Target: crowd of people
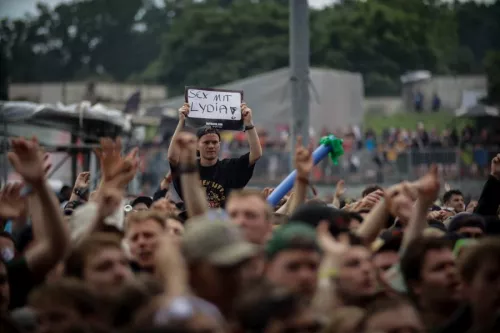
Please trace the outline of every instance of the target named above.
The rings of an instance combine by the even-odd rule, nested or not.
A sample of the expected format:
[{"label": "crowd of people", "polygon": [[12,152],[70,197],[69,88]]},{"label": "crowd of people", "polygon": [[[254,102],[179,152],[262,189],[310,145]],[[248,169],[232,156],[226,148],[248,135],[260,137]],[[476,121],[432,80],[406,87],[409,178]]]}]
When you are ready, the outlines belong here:
[{"label": "crowd of people", "polygon": [[[340,128],[332,132],[326,129],[316,132],[311,130],[310,139],[313,144],[317,145],[321,137],[332,134],[344,140],[345,155],[339,166],[323,163],[313,169],[313,178],[315,182],[323,184],[335,184],[340,177],[352,183],[372,182],[376,180],[382,182],[394,175],[405,175],[409,178],[422,175],[431,163],[437,163],[446,180],[456,180],[462,177],[478,180],[487,175],[490,161],[495,155],[500,145],[499,134],[485,128],[478,130],[472,126],[467,126],[459,131],[455,128],[447,128],[440,132],[434,128],[428,129],[420,122],[415,129],[395,128],[387,128],[381,133],[376,133],[373,129],[367,128],[363,131],[359,126]],[[289,130],[284,126],[276,129],[276,134],[272,136],[257,125],[260,143],[265,154],[256,167],[257,175],[254,179],[255,183],[275,182],[289,173],[290,157]],[[140,151],[144,161],[144,172],[141,178],[144,193],[153,194],[154,186],[169,168],[164,162],[167,147],[150,147]],[[227,132],[221,132],[221,157],[228,158],[236,156],[249,148],[244,132]]]},{"label": "crowd of people", "polygon": [[120,138],[103,138],[95,153],[100,163],[100,185],[94,190],[89,189],[90,172],[83,172],[78,176],[68,200],[62,208],[56,195],[49,187],[46,176],[51,167],[50,159],[36,139],[12,138],[8,157],[11,164],[24,183],[6,184],[0,191],[0,221],[5,230],[0,233],[0,332],[66,333],[75,332],[158,332],[371,333],[475,332],[480,333],[500,332],[500,154],[494,156],[480,197],[467,203],[459,189],[449,189],[443,194],[438,166],[432,165],[417,181],[400,183],[387,188],[368,186],[355,201],[345,201],[345,183],[339,180],[332,201],[323,200],[309,191],[313,166],[312,149],[299,138],[293,155],[296,174],[293,189],[273,208],[267,200],[273,188],[259,190],[246,188],[263,153],[259,137],[252,120],[252,110],[246,105],[241,106],[249,152],[236,158],[220,159],[221,136],[217,128],[205,127],[190,132],[184,125],[190,107],[184,104],[179,111],[179,122],[170,144],[166,158],[171,170],[162,180],[153,196],[129,197],[126,190],[139,168],[138,148],[123,154]]}]

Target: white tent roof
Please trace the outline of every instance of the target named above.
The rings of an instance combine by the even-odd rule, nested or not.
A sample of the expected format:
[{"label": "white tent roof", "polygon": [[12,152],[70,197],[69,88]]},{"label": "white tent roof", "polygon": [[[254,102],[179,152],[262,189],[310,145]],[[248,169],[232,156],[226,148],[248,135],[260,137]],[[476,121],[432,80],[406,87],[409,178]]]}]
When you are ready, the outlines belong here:
[{"label": "white tent roof", "polygon": [[466,90],[462,92],[462,102],[460,108],[454,111],[457,117],[473,117],[486,116],[499,117],[499,111],[497,108],[481,104],[480,101],[487,93],[483,91],[472,91]]}]

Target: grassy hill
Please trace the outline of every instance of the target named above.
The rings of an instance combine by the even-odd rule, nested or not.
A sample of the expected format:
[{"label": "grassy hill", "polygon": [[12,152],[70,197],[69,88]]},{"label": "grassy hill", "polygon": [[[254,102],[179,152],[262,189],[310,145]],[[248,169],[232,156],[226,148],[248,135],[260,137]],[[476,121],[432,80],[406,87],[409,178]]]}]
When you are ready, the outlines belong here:
[{"label": "grassy hill", "polygon": [[404,128],[410,130],[416,129],[419,122],[423,122],[427,130],[428,129],[435,128],[440,131],[446,128],[450,128],[455,127],[460,130],[467,124],[471,123],[471,119],[457,118],[452,112],[442,111],[440,112],[428,112],[424,113],[408,112],[402,112],[389,115],[385,115],[377,112],[366,112],[364,116],[364,129],[371,128],[378,134],[382,133],[383,129],[392,127],[399,128]]}]

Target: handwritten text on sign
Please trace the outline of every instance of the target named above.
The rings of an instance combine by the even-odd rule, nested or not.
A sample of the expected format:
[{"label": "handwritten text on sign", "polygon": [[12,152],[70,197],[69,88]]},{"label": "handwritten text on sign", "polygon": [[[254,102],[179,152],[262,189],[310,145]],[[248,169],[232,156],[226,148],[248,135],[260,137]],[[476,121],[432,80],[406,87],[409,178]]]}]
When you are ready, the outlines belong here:
[{"label": "handwritten text on sign", "polygon": [[241,105],[242,101],[240,92],[235,92],[211,90],[206,90],[189,88],[187,91],[187,102],[189,103],[190,107],[189,117],[208,119],[233,120],[237,121],[241,119]]}]

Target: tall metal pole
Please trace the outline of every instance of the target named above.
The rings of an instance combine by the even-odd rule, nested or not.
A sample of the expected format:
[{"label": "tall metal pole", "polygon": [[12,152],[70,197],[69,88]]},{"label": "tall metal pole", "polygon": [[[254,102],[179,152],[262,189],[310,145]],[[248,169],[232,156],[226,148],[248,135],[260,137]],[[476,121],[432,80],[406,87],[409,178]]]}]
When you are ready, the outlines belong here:
[{"label": "tall metal pole", "polygon": [[[291,154],[294,155],[296,137],[301,134],[306,145],[309,141],[309,58],[310,54],[309,39],[309,9],[307,0],[290,0],[289,5],[290,10],[289,31],[289,52],[290,72],[292,120],[291,132],[292,148]],[[292,157],[291,162],[293,165],[293,159]]]}]

